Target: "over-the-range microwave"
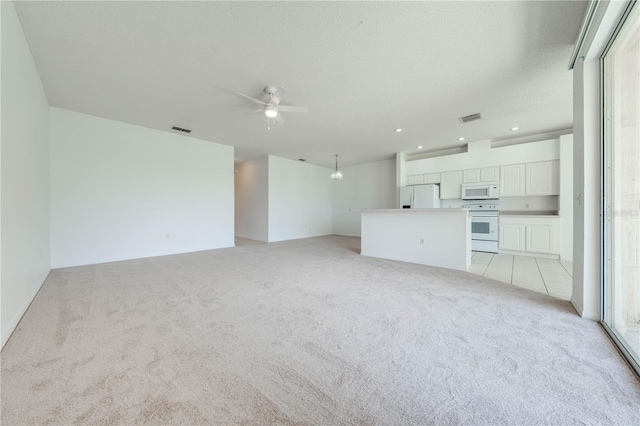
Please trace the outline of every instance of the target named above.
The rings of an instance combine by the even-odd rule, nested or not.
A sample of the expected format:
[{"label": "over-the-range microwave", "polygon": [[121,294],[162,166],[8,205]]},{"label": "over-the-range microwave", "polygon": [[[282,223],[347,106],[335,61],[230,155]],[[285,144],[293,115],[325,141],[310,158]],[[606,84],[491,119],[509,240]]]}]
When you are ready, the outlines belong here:
[{"label": "over-the-range microwave", "polygon": [[498,183],[493,182],[491,183],[474,183],[462,184],[461,190],[462,188],[461,198],[464,200],[478,200],[495,199],[499,199],[499,188]]}]

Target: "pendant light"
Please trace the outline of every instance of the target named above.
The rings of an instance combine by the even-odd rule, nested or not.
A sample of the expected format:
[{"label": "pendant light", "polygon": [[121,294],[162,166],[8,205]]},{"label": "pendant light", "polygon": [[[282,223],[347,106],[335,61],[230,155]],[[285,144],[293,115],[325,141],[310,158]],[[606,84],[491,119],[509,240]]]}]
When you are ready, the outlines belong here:
[{"label": "pendant light", "polygon": [[335,163],[335,171],[330,175],[331,179],[336,180],[341,180],[343,177],[343,173],[339,170],[338,169],[338,156],[336,153],[335,158],[336,156]]}]

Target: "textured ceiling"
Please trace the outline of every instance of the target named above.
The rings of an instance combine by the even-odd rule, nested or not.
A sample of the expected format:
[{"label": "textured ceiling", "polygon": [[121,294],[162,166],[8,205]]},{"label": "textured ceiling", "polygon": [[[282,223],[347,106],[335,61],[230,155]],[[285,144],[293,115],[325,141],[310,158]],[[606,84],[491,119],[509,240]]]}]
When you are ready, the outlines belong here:
[{"label": "textured ceiling", "polygon": [[[508,128],[520,126],[520,135],[555,131],[572,127],[572,75],[566,66],[588,2],[549,1],[451,2],[15,2],[18,13],[51,105],[111,119],[168,131],[174,125],[194,130],[191,136],[236,147],[236,158],[242,160],[269,153],[331,167],[334,154],[339,154],[342,166],[391,157],[397,151],[435,150],[462,145],[456,138],[464,136],[468,141],[514,137]],[[289,89],[282,103],[310,107],[311,114],[283,113],[286,123],[267,129],[265,117],[251,103],[233,94],[237,91],[257,98],[265,85],[279,85]],[[482,120],[462,125],[457,117],[482,112]],[[402,133],[392,132],[400,126]]]}]

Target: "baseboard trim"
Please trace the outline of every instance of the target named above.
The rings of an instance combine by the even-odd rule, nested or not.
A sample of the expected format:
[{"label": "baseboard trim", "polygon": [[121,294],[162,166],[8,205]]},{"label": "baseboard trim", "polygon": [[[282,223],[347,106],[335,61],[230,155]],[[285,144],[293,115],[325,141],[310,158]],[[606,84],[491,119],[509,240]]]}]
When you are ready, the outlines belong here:
[{"label": "baseboard trim", "polygon": [[498,254],[513,255],[528,257],[534,257],[547,259],[560,260],[560,256],[556,254],[549,254],[529,252],[525,252],[510,250],[505,250],[499,249]]},{"label": "baseboard trim", "polygon": [[578,315],[582,316],[582,312],[583,308],[581,303],[580,303],[571,296],[570,302],[578,314]]},{"label": "baseboard trim", "polygon": [[572,297],[570,302],[578,314],[580,316],[585,319],[596,321],[600,321],[601,317],[600,312],[596,312],[586,311],[581,303]]},{"label": "baseboard trim", "polygon": [[188,251],[176,251],[164,252],[146,255],[142,255],[134,257],[108,257],[100,259],[84,260],[79,262],[63,262],[59,263],[56,261],[52,261],[51,268],[54,269],[70,268],[74,267],[94,265],[135,260],[139,260],[157,257],[161,257],[185,254],[235,247],[235,240],[233,239],[226,245],[204,248],[200,248],[193,250],[189,249]]},{"label": "baseboard trim", "polygon": [[18,313],[10,323],[9,327],[6,331],[2,333],[0,350],[3,349],[6,344],[17,327],[22,318],[41,289],[44,283],[47,279],[52,270],[50,268],[45,277],[35,289],[31,296],[21,308]]}]

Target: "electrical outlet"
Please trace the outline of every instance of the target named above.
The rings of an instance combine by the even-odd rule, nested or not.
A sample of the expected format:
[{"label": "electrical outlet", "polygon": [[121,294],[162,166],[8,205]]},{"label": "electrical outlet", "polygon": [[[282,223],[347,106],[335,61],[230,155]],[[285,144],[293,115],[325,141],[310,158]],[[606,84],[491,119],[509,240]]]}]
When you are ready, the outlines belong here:
[{"label": "electrical outlet", "polygon": [[424,238],[420,238],[420,245],[424,245]]}]

